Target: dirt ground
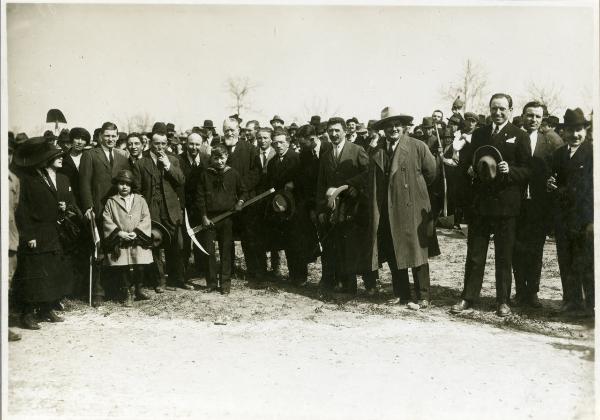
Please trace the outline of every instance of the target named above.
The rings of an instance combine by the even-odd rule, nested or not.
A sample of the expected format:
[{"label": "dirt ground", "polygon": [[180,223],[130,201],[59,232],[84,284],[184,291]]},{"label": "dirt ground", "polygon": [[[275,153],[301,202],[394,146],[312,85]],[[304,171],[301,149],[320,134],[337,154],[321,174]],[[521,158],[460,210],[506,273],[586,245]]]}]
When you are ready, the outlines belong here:
[{"label": "dirt ground", "polygon": [[113,302],[98,310],[70,301],[64,324],[44,324],[41,331],[19,330],[24,339],[10,344],[8,411],[11,419],[52,418],[137,418],[317,419],[449,419],[594,419],[594,324],[585,318],[556,316],[562,296],[554,243],[548,242],[546,248],[540,296],[543,310],[516,310],[514,315],[503,320],[494,315],[493,246],[490,251],[480,306],[470,314],[455,316],[448,313],[449,306],[458,300],[462,287],[466,240],[455,232],[438,231],[443,255],[431,260],[432,307],[417,311],[384,303],[392,295],[388,267],[380,271],[381,293],[375,298],[360,297],[347,301],[323,302],[318,299],[319,265],[310,264],[310,283],[302,289],[281,282],[264,289],[249,289],[242,280],[234,280],[230,296],[202,292],[204,280],[194,280],[200,290],[168,292],[126,309]]}]

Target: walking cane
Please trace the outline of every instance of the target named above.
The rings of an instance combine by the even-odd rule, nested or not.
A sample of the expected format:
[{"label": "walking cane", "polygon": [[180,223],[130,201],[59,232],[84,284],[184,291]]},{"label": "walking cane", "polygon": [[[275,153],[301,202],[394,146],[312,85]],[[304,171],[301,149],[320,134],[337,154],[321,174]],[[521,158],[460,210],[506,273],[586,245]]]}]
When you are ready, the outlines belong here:
[{"label": "walking cane", "polygon": [[[100,238],[99,234],[95,220],[95,214],[92,209],[90,216],[90,226],[94,248],[92,255],[90,255],[89,286],[89,305],[92,306],[92,279],[93,275],[94,263],[97,262],[98,254],[98,246],[100,242]],[[98,271],[98,277],[100,274],[98,269]]]}]

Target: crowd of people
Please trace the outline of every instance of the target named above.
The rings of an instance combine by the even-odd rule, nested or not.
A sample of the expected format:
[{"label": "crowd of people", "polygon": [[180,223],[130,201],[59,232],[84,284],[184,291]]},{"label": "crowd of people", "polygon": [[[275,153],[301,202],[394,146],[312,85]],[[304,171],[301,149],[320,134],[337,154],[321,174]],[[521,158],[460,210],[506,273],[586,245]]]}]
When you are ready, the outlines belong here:
[{"label": "crowd of people", "polygon": [[[19,308],[22,328],[40,329],[39,321],[62,322],[65,297],[86,298],[97,308],[110,298],[132,307],[134,300],[150,300],[152,288],[156,294],[178,288],[193,290],[192,274],[206,277],[205,292],[230,293],[231,278],[243,274],[236,267],[235,241],[240,241],[248,287],[260,288],[283,280],[281,251],[285,254],[289,284],[302,288],[307,282],[308,264],[320,260],[322,274],[319,285],[322,299],[356,296],[361,276],[366,296],[378,295],[379,270],[385,262],[390,268],[393,294],[388,302],[422,310],[430,305],[429,258],[441,254],[435,228],[445,224],[460,234],[468,227],[462,299],[449,309],[455,314],[469,310],[479,298],[490,237],[494,239],[497,315],[504,317],[511,314],[510,305],[542,306],[538,298],[544,245],[548,234],[555,237],[563,294],[562,312],[594,316],[593,233],[593,174],[591,122],[579,108],[567,109],[562,122],[548,113],[543,103],[528,102],[517,116],[509,94],[499,93],[491,96],[488,116],[463,111],[464,103],[458,97],[447,120],[439,109],[415,126],[413,117],[385,107],[379,119],[362,124],[355,118],[313,116],[305,125],[289,124],[275,114],[268,127],[233,115],[224,120],[220,136],[211,120],[180,134],[171,123],[156,122],[150,132],[121,133],[114,123],[106,122],[92,133],[80,126],[37,137],[9,133],[10,237],[9,261],[13,308]],[[60,110],[49,110],[48,119],[67,123]],[[411,293],[408,269],[412,272],[414,289]],[[14,331],[9,331],[11,340],[20,338]],[[511,296],[513,275],[516,293]]]}]

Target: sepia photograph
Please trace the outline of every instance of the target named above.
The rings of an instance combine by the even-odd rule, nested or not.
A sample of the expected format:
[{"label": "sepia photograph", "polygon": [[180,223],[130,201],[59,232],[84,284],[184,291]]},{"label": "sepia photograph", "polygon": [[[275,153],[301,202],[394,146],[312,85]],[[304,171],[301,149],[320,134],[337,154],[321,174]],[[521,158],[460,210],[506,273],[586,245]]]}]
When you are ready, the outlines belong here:
[{"label": "sepia photograph", "polygon": [[1,71],[1,419],[343,419],[592,420],[597,418],[595,347],[594,138],[600,95],[599,1],[282,1],[87,2],[83,1],[29,2],[1,0]]}]

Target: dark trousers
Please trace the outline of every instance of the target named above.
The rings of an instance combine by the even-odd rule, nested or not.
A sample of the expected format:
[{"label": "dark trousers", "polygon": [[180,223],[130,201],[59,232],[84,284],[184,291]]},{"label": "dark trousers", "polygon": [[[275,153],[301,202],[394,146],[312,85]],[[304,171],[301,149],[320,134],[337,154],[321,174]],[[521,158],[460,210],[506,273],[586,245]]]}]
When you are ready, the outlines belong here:
[{"label": "dark trousers", "polygon": [[[207,273],[206,278],[208,287],[217,287],[217,274],[220,274],[222,287],[224,283],[229,283],[231,278],[231,253],[233,246],[232,221],[230,217],[217,223],[214,228],[203,230],[200,235],[200,242],[209,254],[204,256],[205,264],[207,268]],[[218,243],[220,259],[220,265],[217,265],[215,253],[215,239]]]},{"label": "dark trousers", "polygon": [[[539,292],[540,279],[541,275],[543,251],[547,230],[547,217],[544,212],[548,213],[550,209],[540,209],[538,204],[532,200],[524,200],[521,207],[521,211],[516,223],[516,235],[513,256],[513,272],[515,280],[516,295],[522,297],[527,297],[535,294]],[[511,287],[509,285],[508,292],[510,294]]]},{"label": "dark trousers", "polygon": [[357,288],[357,280],[356,273],[351,273],[344,269],[343,252],[342,253],[343,243],[346,239],[344,230],[347,226],[335,226],[322,243],[323,250],[321,255],[322,267],[321,289],[325,291],[332,291],[336,285],[341,284],[344,292],[355,293]]},{"label": "dark trousers", "polygon": [[[411,293],[407,268],[399,269],[397,265],[389,222],[389,217],[384,213],[382,218],[380,218],[380,225],[378,229],[378,244],[379,250],[390,268],[392,276],[392,284],[394,296],[407,301],[411,299]],[[417,267],[412,268],[415,293],[417,300],[425,299],[429,300],[430,278],[428,264],[424,264]]]},{"label": "dark trousers", "polygon": [[161,223],[168,229],[171,236],[171,242],[166,241],[162,243],[165,256],[165,261],[163,262],[160,252],[160,248],[153,248],[152,252],[155,263],[158,270],[159,282],[159,286],[164,287],[167,283],[165,273],[168,275],[168,286],[181,286],[184,282],[184,270],[181,246],[181,224],[174,225],[169,223],[165,220],[161,219]]},{"label": "dark trousers", "polygon": [[[184,266],[184,272],[185,278],[189,279],[191,276],[191,272],[189,260],[193,253],[194,267],[197,274],[201,274],[205,268],[202,263],[204,253],[194,244],[192,242],[191,238],[186,234],[188,233],[183,233],[183,242],[182,259]],[[196,234],[196,238],[199,242],[199,234]]]},{"label": "dark trousers", "polygon": [[577,304],[581,304],[585,296],[586,307],[590,309],[594,308],[594,242],[593,235],[580,231],[573,231],[565,229],[563,225],[559,224],[556,228],[556,243],[558,260],[563,292],[563,301]]},{"label": "dark trousers", "polygon": [[489,242],[491,234],[494,234],[495,256],[496,298],[498,304],[507,303],[510,294],[512,257],[515,239],[516,217],[497,217],[474,215],[473,220],[469,227],[467,245],[467,255],[465,265],[464,290],[461,297],[468,302],[478,301],[482,285]]},{"label": "dark trousers", "polygon": [[146,265],[141,265],[136,265],[119,266],[117,271],[119,275],[120,279],[120,288],[125,291],[133,287],[140,288],[142,284],[144,272]]}]

